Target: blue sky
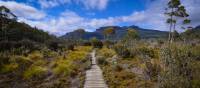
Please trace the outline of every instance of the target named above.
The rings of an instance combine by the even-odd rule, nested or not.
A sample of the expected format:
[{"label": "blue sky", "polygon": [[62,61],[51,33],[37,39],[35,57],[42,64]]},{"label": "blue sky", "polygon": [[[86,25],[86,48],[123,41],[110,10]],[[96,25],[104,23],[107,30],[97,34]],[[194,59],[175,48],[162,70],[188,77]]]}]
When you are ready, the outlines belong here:
[{"label": "blue sky", "polygon": [[[73,11],[81,16],[89,18],[104,18],[108,17],[121,16],[128,15],[135,11],[141,11],[145,9],[145,3],[149,0],[132,0],[134,1],[129,0],[106,0],[104,1],[110,2],[109,5],[102,6],[102,10],[101,7],[94,7],[96,8],[90,7],[85,7],[85,6],[81,4],[77,4],[72,0],[68,0],[70,4],[62,4],[63,3],[62,0],[60,4],[55,6],[51,5],[44,6],[39,2],[36,1],[38,0],[16,0],[16,2],[23,3],[27,3],[29,5],[41,10],[43,10],[48,14],[52,15],[53,16],[59,16],[60,14],[61,13],[67,10]],[[43,1],[47,1],[45,0],[40,0]],[[85,0],[81,0],[79,1],[83,1]],[[59,2],[58,0],[57,4]],[[131,1],[131,3],[127,3],[130,2]],[[52,0],[53,1],[55,0]]]},{"label": "blue sky", "polygon": [[[88,31],[94,31],[98,28],[104,26],[110,26],[114,25],[119,26],[124,26],[135,25],[144,28],[166,31],[168,29],[168,25],[165,23],[166,17],[163,13],[166,6],[168,0],[0,0],[0,5],[3,5],[9,8],[15,14],[19,17],[19,21],[24,22],[32,26],[35,26],[43,30],[48,32],[59,36],[65,34],[66,32],[70,32],[79,28],[83,28]],[[191,25],[193,26],[200,25],[200,16],[199,18],[200,13],[199,8],[200,10],[200,0],[181,0],[190,15],[190,18],[192,21]]]}]

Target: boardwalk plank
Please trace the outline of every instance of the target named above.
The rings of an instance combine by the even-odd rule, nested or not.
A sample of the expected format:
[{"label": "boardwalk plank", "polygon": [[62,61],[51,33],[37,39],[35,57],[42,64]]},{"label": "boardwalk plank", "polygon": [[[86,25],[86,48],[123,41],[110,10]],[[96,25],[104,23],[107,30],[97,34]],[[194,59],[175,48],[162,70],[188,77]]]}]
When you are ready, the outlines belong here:
[{"label": "boardwalk plank", "polygon": [[92,57],[92,63],[91,70],[90,68],[87,72],[86,70],[86,77],[85,81],[84,88],[108,88],[103,78],[102,71],[98,65],[96,63],[95,51],[94,51],[91,53]]}]

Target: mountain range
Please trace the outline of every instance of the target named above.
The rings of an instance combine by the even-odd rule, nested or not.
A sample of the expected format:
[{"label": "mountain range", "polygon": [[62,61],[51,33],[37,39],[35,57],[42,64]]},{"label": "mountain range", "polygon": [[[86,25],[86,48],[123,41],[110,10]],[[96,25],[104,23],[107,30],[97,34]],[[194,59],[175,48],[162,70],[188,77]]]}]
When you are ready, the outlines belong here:
[{"label": "mountain range", "polygon": [[113,27],[112,28],[115,30],[114,39],[119,39],[123,38],[126,33],[127,33],[127,29],[136,29],[134,30],[138,31],[140,38],[144,39],[153,38],[166,38],[168,36],[168,32],[164,31],[155,30],[151,29],[146,29],[138,27],[138,26],[133,25],[131,26],[122,26],[124,27],[116,26],[109,26],[101,27],[97,29],[95,29],[97,30],[93,32],[89,32],[85,31],[83,32],[75,31],[64,34],[66,35],[61,36],[62,38],[69,39],[81,39],[79,38],[86,40],[90,39],[91,38],[96,37],[96,38],[101,40],[104,39],[104,33],[103,33],[105,29]]}]

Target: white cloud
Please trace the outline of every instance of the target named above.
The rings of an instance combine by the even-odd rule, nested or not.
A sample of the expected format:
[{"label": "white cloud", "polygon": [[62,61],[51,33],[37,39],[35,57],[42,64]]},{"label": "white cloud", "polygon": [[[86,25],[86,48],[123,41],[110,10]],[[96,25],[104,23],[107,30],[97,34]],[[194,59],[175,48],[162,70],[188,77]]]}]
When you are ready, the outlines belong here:
[{"label": "white cloud", "polygon": [[[129,22],[135,25],[137,25],[141,27],[145,25],[148,25],[147,29],[148,28],[155,29],[157,30],[168,31],[169,27],[167,23],[166,25],[166,21],[167,17],[164,15],[165,9],[165,8],[167,5],[168,0],[152,0],[154,1],[149,1],[147,6],[146,8],[148,9],[141,11],[137,12],[133,12],[132,14],[128,16],[122,16],[123,22]],[[191,24],[187,25],[187,26],[191,26],[196,27],[194,26],[200,25],[200,10],[199,12],[200,6],[200,0],[181,0],[182,3],[185,7],[187,11],[190,15],[190,17],[188,17],[192,20]],[[178,31],[179,31],[183,30],[181,28],[182,25],[179,23],[177,27]],[[181,21],[180,19],[179,22]]]},{"label": "white cloud", "polygon": [[23,3],[19,3],[12,1],[0,1],[0,5],[3,5],[7,7],[8,8],[19,17],[23,17],[27,19],[32,19],[36,20],[44,18],[46,15],[44,12],[40,11],[33,7],[25,4]]},{"label": "white cloud", "polygon": [[101,10],[106,9],[106,8],[108,4],[109,0],[39,0],[38,2],[42,8],[50,8],[55,7],[60,5],[64,5],[68,4],[68,5],[72,3],[75,4],[82,5],[87,9],[94,9]]},{"label": "white cloud", "polygon": [[70,0],[38,0],[38,2],[41,6],[43,8],[49,8],[58,6],[62,4],[68,4],[72,1]]},{"label": "white cloud", "polygon": [[62,35],[66,33],[66,32],[70,32],[79,28],[83,28],[87,30],[88,31],[94,31],[94,29],[95,29],[102,26],[107,26],[114,25],[119,22],[117,19],[117,18],[110,17],[106,19],[95,19],[97,18],[90,19],[79,16],[79,15],[72,11],[66,10],[68,11],[66,11],[62,13],[61,14],[58,18],[53,18],[44,20],[36,21],[29,20],[25,19],[21,19],[20,21],[30,24],[31,26],[35,26],[49,32],[49,33],[57,35]]},{"label": "white cloud", "polygon": [[200,0],[183,0],[183,5],[185,5],[188,13],[190,14],[190,17],[188,17],[192,20],[191,24],[194,26],[200,25],[200,10],[199,12],[200,8]]},{"label": "white cloud", "polygon": [[82,2],[83,4],[86,8],[87,9],[95,9],[102,10],[106,8],[108,4],[109,0],[80,0],[81,4]]},{"label": "white cloud", "polygon": [[168,28],[166,22],[165,24],[166,20],[166,17],[165,19],[164,13],[165,9],[164,11],[167,1],[165,0],[155,0],[151,2],[149,2],[149,4],[146,8],[148,9],[141,11],[137,12],[133,12],[133,14],[129,16],[127,16],[128,21],[134,24],[135,25],[142,26],[146,25],[150,26],[151,29],[166,31],[167,29]]}]

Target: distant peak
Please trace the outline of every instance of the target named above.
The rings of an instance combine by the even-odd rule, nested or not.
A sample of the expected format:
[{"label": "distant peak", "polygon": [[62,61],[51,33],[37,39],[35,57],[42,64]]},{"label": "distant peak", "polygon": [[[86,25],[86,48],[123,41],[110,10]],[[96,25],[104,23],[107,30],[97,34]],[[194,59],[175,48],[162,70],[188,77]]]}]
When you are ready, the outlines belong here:
[{"label": "distant peak", "polygon": [[196,29],[200,29],[200,25],[199,25],[194,28]]}]

